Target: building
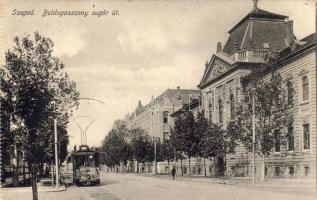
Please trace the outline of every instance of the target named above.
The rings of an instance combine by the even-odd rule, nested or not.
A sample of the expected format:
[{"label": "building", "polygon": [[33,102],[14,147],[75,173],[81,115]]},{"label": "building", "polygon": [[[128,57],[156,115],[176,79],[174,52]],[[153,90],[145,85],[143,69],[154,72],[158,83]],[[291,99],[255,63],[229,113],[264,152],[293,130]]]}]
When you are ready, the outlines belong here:
[{"label": "building", "polygon": [[[186,89],[182,89],[178,86],[177,89],[169,89],[165,90],[162,94],[155,98],[153,97],[151,101],[147,105],[143,106],[140,100],[136,109],[132,113],[125,115],[124,120],[128,129],[139,128],[144,129],[147,134],[158,139],[162,141],[170,136],[170,127],[174,125],[174,118],[169,116],[177,110],[183,107],[183,105],[188,105],[191,99],[197,99],[200,94],[199,90]],[[157,169],[158,173],[168,173],[169,171],[168,162],[161,162],[157,164]],[[146,163],[142,164],[139,164],[139,172],[152,172],[152,163]],[[133,169],[134,172],[137,172],[136,165],[134,162],[129,162],[129,169]]]},{"label": "building", "polygon": [[[191,171],[191,175],[198,176],[204,176],[206,171],[206,176],[212,176],[216,175],[215,167],[216,163],[215,164],[216,160],[215,158],[205,159],[198,157],[191,158],[191,162],[189,167],[189,160],[185,158],[186,159],[180,160],[175,161],[176,172],[178,175],[182,175],[180,174],[186,175]],[[196,120],[199,112],[203,112],[203,108],[201,102],[201,96],[197,97],[199,98],[192,99],[190,103],[188,104],[183,104],[183,106],[170,115],[175,119],[187,113],[188,112],[192,112]],[[190,166],[191,170],[189,170]]]},{"label": "building", "polygon": [[201,92],[198,90],[181,89],[178,86],[177,89],[169,89],[165,90],[162,94],[157,97],[152,99],[149,104],[143,106],[140,100],[138,105],[134,112],[125,116],[124,120],[126,123],[128,128],[135,128],[139,127],[145,130],[145,132],[151,136],[159,138],[162,140],[168,137],[170,133],[170,127],[173,126],[173,119],[170,115],[175,111],[182,107],[183,104],[188,104],[191,98],[197,98]]},{"label": "building", "polygon": [[[205,114],[211,122],[222,125],[224,129],[231,120],[235,120],[236,114],[235,107],[242,101],[242,87],[250,87],[248,80],[260,75],[253,72],[260,68],[264,62],[264,57],[270,53],[275,52],[280,52],[282,56],[281,60],[282,66],[278,69],[284,79],[291,79],[295,91],[294,100],[295,107],[294,112],[294,122],[292,127],[285,127],[293,136],[289,144],[277,151],[273,151],[271,156],[264,160],[265,164],[265,175],[269,177],[315,176],[316,172],[316,78],[316,34],[310,35],[298,41],[293,32],[293,22],[286,16],[269,12],[258,8],[255,3],[254,9],[228,31],[229,36],[224,46],[219,42],[217,46],[217,51],[206,64],[205,70],[201,80],[198,86],[202,93],[202,104]],[[226,157],[227,170],[232,174],[239,173],[247,176],[252,174],[252,158],[250,153],[241,145],[236,149],[236,153]],[[256,174],[260,177],[262,158],[256,157]],[[266,73],[261,76],[268,76]]]}]

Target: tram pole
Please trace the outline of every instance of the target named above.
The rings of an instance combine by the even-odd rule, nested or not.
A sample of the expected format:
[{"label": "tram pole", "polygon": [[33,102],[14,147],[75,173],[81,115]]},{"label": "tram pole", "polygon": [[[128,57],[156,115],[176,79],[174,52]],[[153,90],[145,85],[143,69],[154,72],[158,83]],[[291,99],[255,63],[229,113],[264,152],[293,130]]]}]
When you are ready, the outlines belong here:
[{"label": "tram pole", "polygon": [[252,131],[253,135],[252,140],[253,140],[252,142],[253,158],[253,184],[255,184],[255,100],[253,96],[252,101]]},{"label": "tram pole", "polygon": [[59,188],[59,176],[58,161],[58,149],[57,134],[57,121],[58,120],[54,119],[54,126],[55,142],[55,164],[56,168],[55,172],[56,176],[56,188]]}]

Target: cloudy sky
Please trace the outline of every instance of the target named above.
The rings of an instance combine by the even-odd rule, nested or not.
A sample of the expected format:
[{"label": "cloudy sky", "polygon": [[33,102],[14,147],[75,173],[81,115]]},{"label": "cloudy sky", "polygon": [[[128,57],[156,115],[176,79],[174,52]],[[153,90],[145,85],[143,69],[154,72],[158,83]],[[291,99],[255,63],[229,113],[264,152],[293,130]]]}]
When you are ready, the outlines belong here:
[{"label": "cloudy sky", "polygon": [[[89,128],[87,134],[89,145],[99,145],[104,137],[111,128],[114,120],[120,118],[135,108],[139,99],[146,104],[150,100],[152,95],[156,96],[168,88],[195,88],[199,82],[203,72],[205,63],[215,51],[217,42],[221,41],[224,45],[228,36],[227,32],[253,8],[253,0],[215,0],[195,1],[185,0],[163,1],[143,1],[139,0],[127,1],[120,1],[53,0],[45,1],[7,1],[5,11],[5,48],[11,48],[13,36],[22,36],[38,31],[42,34],[51,38],[55,44],[55,55],[60,57],[72,79],[76,82],[82,97],[98,99],[106,103],[104,104],[92,101],[81,100],[78,110],[76,110],[69,126],[69,131],[72,146],[80,143],[80,132],[74,121],[74,117],[84,129],[94,117],[94,122]],[[294,31],[297,38],[302,38],[314,32],[315,28],[315,10],[313,0],[260,0],[257,7],[273,12],[289,16],[294,22]],[[79,10],[89,11],[118,10],[120,15],[114,16],[110,15],[98,17],[94,16],[83,17],[79,16],[54,16],[42,17],[43,9],[52,10]],[[13,9],[22,10],[30,10],[35,9],[36,16],[23,16],[12,15]],[[90,116],[90,118],[75,118],[77,116]]]}]

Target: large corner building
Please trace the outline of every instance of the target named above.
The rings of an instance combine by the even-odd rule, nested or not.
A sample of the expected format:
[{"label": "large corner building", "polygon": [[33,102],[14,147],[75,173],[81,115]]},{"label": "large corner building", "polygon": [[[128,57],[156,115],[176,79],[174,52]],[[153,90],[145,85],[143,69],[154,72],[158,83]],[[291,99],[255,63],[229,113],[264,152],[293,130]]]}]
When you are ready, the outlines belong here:
[{"label": "large corner building", "polygon": [[[198,86],[201,90],[203,97],[203,109],[211,122],[221,125],[225,128],[228,123],[236,118],[236,108],[242,99],[242,91],[243,87],[250,87],[248,80],[252,80],[252,75],[257,68],[261,67],[266,55],[273,52],[282,52],[281,67],[278,69],[283,78],[290,80],[295,91],[294,100],[295,107],[293,111],[294,118],[294,122],[291,127],[285,127],[285,131],[288,132],[289,137],[286,145],[282,146],[277,149],[273,149],[270,157],[265,159],[265,175],[268,177],[304,177],[309,176],[314,177],[316,173],[316,70],[316,34],[312,34],[302,39],[297,39],[293,32],[293,22],[286,16],[276,14],[260,9],[255,5],[252,11],[229,30],[229,37],[223,46],[219,41],[217,47],[217,51],[206,65],[204,73]],[[227,169],[231,174],[242,174],[247,176],[252,174],[252,155],[242,145],[236,149],[236,153],[226,157]],[[256,157],[256,170],[258,176],[261,171],[261,157]]]}]

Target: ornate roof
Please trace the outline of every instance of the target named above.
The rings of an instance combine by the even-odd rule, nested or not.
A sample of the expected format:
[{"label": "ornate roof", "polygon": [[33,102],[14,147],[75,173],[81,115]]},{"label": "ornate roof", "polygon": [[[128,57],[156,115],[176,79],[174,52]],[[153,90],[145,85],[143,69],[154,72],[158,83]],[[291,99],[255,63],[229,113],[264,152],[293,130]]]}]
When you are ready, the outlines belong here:
[{"label": "ornate roof", "polygon": [[288,17],[283,15],[272,13],[261,9],[255,8],[236,24],[233,28],[229,30],[229,37],[224,47],[223,51],[230,55],[238,51],[245,50],[262,50],[269,49],[275,51],[279,51],[287,47],[295,37],[293,33],[293,25],[292,21],[288,21]]}]

